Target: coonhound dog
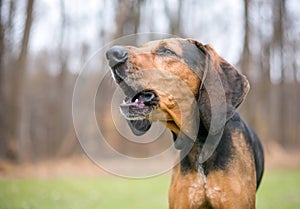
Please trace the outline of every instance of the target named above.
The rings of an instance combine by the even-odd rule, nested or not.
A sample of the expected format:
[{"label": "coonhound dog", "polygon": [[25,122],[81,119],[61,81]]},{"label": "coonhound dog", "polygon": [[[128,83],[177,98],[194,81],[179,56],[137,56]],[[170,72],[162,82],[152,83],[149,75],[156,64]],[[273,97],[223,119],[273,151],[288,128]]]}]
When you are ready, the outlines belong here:
[{"label": "coonhound dog", "polygon": [[[169,209],[255,209],[255,195],[262,178],[264,167],[264,156],[262,146],[256,134],[240,117],[236,109],[243,101],[249,89],[249,84],[245,76],[241,74],[231,65],[217,54],[211,46],[202,44],[192,39],[172,38],[148,42],[140,47],[126,46],[113,46],[105,52],[114,79],[124,92],[126,97],[120,107],[121,112],[127,120],[130,127],[135,135],[141,135],[148,131],[153,121],[159,121],[172,131],[175,146],[180,152],[181,162],[173,167],[172,178],[169,193]],[[217,145],[211,149],[208,149],[208,155],[204,155],[207,143]],[[223,119],[219,115],[224,115]]]}]

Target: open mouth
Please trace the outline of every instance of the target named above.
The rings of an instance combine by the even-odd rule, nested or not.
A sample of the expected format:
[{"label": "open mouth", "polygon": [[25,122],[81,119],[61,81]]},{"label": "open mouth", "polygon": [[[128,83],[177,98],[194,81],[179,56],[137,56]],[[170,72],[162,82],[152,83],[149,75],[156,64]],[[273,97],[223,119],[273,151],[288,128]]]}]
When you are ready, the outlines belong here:
[{"label": "open mouth", "polygon": [[133,98],[126,97],[123,102],[120,106],[120,109],[123,116],[128,120],[139,120],[147,118],[156,108],[157,107],[159,102],[159,98],[153,91],[149,90],[144,90],[131,97]]},{"label": "open mouth", "polygon": [[120,105],[120,109],[123,116],[128,120],[141,120],[145,119],[155,110],[158,105],[159,101],[159,97],[155,94],[153,90],[144,90],[137,93],[132,86],[128,85],[128,84],[125,80],[128,69],[127,58],[124,61],[114,65],[115,66],[111,66],[112,73],[114,78],[116,82],[121,88],[127,97],[124,99],[122,104]]}]

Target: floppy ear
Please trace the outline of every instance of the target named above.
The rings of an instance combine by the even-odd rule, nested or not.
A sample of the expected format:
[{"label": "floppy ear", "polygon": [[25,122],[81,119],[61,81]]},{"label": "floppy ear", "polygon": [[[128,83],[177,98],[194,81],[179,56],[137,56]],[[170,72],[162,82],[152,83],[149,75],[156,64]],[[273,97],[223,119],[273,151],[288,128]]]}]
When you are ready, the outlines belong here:
[{"label": "floppy ear", "polygon": [[144,120],[127,120],[128,123],[131,130],[136,136],[140,136],[146,133],[150,128],[152,123],[148,120],[146,119],[142,119]]},{"label": "floppy ear", "polygon": [[[238,107],[242,102],[245,98],[249,90],[249,83],[245,76],[241,74],[231,65],[217,54],[211,46],[207,45],[203,45],[196,41],[194,41],[195,45],[199,48],[201,55],[200,57],[205,57],[205,69],[200,69],[201,78],[202,82],[201,86],[199,90],[198,105],[200,110],[200,116],[203,123],[207,129],[211,128],[212,134],[216,134],[224,125],[226,121],[232,117]],[[214,123],[214,127],[211,127],[212,118],[213,114],[212,111],[214,111],[214,121],[218,122]],[[203,52],[205,56],[202,56]]]}]

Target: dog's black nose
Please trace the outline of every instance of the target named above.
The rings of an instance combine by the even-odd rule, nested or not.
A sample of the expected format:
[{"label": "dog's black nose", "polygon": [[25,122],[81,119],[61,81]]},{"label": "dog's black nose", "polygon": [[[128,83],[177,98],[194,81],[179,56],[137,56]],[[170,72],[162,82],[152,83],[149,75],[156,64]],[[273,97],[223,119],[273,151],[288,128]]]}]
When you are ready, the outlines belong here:
[{"label": "dog's black nose", "polygon": [[109,62],[109,66],[112,67],[113,67],[120,63],[124,63],[128,57],[128,55],[125,49],[120,46],[113,46],[113,47],[107,50],[106,54],[106,58],[107,58]]}]

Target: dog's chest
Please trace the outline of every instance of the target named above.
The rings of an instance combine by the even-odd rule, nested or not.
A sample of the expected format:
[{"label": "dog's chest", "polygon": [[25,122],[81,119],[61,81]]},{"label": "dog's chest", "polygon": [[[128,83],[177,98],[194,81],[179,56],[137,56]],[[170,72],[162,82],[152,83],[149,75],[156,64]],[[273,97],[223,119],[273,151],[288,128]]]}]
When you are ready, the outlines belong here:
[{"label": "dog's chest", "polygon": [[190,204],[190,208],[198,208],[205,204],[206,200],[206,192],[207,180],[202,168],[201,168],[195,176],[194,174],[193,180],[187,184],[188,188],[187,197]]},{"label": "dog's chest", "polygon": [[212,200],[220,202],[221,201],[226,202],[226,196],[222,190],[222,188],[214,184],[211,184],[209,180],[204,173],[202,168],[197,171],[187,173],[184,175],[173,175],[173,180],[171,184],[170,191],[170,202],[173,208],[177,208],[180,204],[181,207],[183,204],[185,209],[203,209],[210,208],[211,204],[210,203]]}]

